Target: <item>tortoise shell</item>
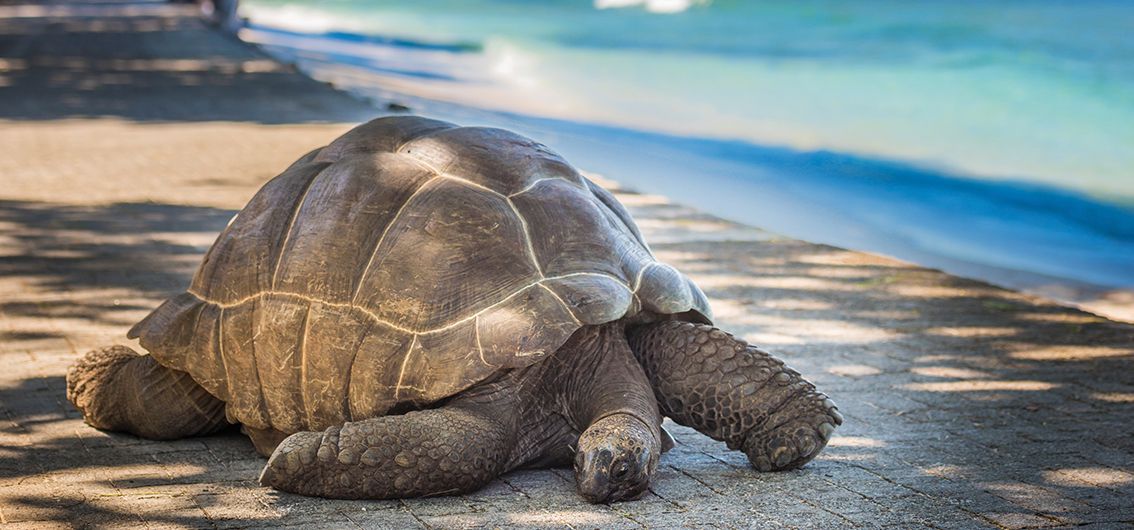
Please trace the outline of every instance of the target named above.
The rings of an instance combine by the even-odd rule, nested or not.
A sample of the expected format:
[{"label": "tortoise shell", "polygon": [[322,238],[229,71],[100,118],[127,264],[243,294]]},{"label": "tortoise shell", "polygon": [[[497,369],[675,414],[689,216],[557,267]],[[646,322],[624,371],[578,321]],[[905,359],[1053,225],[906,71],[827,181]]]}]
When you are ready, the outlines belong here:
[{"label": "tortoise shell", "polygon": [[214,242],[186,292],[170,299],[129,331],[161,364],[187,372],[208,391],[226,403],[230,421],[294,433],[382,415],[394,409],[421,407],[461,392],[503,370],[527,366],[557,350],[578,328],[628,317],[654,318],[675,315],[707,322],[710,314],[704,294],[677,270],[656,261],[627,212],[610,193],[589,181],[544,145],[500,129],[464,127],[417,117],[386,117],[358,126],[327,146],[309,153],[264,185]]}]

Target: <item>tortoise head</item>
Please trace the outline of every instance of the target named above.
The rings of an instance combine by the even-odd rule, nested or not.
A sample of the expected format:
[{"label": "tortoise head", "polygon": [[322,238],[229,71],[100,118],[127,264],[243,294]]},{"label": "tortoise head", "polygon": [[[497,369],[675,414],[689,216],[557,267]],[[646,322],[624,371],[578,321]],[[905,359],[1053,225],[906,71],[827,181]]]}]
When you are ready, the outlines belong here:
[{"label": "tortoise head", "polygon": [[575,460],[575,470],[578,491],[590,503],[603,503],[637,499],[645,493],[662,451],[659,435],[651,430],[644,421],[628,414],[620,413],[605,417],[592,424],[580,437]]}]

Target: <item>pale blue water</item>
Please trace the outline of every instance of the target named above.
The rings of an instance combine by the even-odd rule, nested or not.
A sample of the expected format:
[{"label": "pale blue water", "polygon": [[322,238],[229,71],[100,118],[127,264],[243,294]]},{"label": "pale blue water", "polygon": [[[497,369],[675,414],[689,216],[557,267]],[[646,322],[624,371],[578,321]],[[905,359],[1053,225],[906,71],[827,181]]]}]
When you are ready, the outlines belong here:
[{"label": "pale blue water", "polygon": [[[963,263],[1110,288],[1134,287],[1134,4],[1120,1],[746,1],[516,1],[245,0],[241,12],[253,21],[245,36],[324,78],[374,96],[412,101],[417,109],[520,128],[562,151],[577,163],[642,189],[670,194],[716,213],[794,236],[892,254],[918,262],[981,276]],[[1010,276],[983,274],[1012,285]]]}]

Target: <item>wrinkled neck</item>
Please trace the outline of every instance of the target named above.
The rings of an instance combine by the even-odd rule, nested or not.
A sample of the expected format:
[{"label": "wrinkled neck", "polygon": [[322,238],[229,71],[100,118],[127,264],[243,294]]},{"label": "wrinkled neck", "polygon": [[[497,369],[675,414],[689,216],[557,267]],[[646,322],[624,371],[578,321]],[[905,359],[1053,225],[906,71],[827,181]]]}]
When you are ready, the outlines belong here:
[{"label": "wrinkled neck", "polygon": [[553,357],[549,373],[561,386],[560,400],[566,416],[580,432],[601,419],[617,414],[628,414],[640,420],[660,439],[660,418],[654,394],[643,371],[629,348],[622,323],[616,322],[602,325],[584,327],[577,331]]}]

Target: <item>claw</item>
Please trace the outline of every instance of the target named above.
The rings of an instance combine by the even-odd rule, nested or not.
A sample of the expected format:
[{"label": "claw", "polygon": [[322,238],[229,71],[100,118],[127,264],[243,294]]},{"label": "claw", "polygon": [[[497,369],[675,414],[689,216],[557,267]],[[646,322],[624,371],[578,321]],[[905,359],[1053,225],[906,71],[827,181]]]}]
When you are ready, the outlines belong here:
[{"label": "claw", "polygon": [[806,457],[811,455],[816,452],[817,446],[815,438],[807,434],[798,440],[799,455]]},{"label": "claw", "polygon": [[843,419],[829,398],[814,396],[794,401],[797,407],[787,411],[796,418],[769,431],[749,432],[743,445],[744,452],[749,455],[750,462],[760,471],[778,471],[798,468],[805,464],[818,454],[831,438],[838,425],[842,423]]},{"label": "claw", "polygon": [[829,423],[823,423],[818,427],[818,431],[819,431],[824,441],[828,441],[835,430],[835,426]]},{"label": "claw", "polygon": [[787,445],[782,445],[773,450],[771,456],[776,467],[785,467],[793,458],[793,452]]}]

